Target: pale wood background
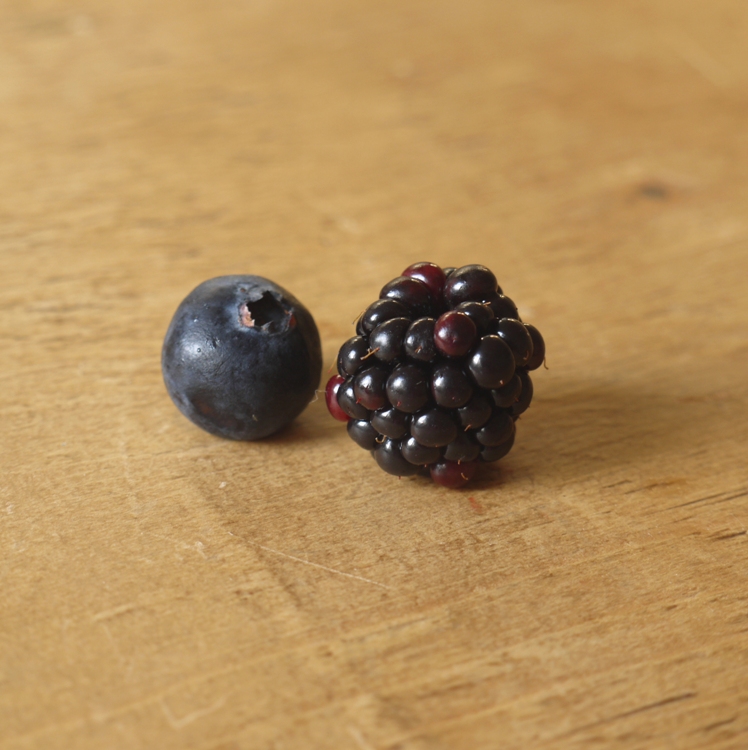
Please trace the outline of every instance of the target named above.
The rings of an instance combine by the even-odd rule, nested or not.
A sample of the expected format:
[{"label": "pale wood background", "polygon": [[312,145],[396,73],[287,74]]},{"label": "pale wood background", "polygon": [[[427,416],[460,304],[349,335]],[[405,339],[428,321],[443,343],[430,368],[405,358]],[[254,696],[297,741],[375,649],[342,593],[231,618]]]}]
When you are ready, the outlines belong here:
[{"label": "pale wood background", "polygon": [[[179,0],[6,0],[0,7],[0,423],[0,747],[5,748],[397,749],[554,748],[748,748],[748,7],[740,0],[571,1],[389,0]],[[316,401],[286,434],[259,444],[235,444],[201,433],[176,412],[160,382],[161,337],[178,302],[196,284],[217,274],[245,272],[267,275],[299,295],[318,319],[328,365],[358,312],[407,264],[424,258],[445,264],[485,262],[547,338],[549,370],[537,372],[535,405],[520,422],[518,445],[504,464],[461,493],[383,475]]]}]

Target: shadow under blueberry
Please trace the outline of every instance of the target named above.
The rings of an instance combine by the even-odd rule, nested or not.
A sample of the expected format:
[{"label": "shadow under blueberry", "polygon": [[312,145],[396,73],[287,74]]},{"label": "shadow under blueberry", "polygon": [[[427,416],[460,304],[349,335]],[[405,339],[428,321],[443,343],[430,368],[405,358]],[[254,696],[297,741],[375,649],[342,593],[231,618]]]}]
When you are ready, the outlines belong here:
[{"label": "shadow under blueberry", "polygon": [[247,445],[263,446],[297,445],[301,448],[306,443],[324,441],[334,439],[342,423],[332,419],[324,405],[324,396],[320,395],[321,404],[316,400],[309,404],[302,414],[297,417],[290,423],[274,434],[255,441],[248,442]]}]

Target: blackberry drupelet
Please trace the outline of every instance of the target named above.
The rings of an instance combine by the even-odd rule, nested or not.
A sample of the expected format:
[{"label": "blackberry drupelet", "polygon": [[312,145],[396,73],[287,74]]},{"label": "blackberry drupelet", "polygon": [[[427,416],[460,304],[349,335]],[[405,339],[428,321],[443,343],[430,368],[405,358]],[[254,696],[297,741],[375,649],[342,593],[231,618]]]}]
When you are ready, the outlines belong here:
[{"label": "blackberry drupelet", "polygon": [[370,451],[381,469],[396,476],[429,475],[435,483],[451,488],[461,487],[472,478],[481,463],[497,461],[509,452],[515,441],[517,419],[530,405],[534,388],[528,372],[541,366],[545,359],[545,343],[537,328],[521,321],[515,303],[504,294],[491,270],[478,264],[442,269],[434,263],[422,262],[411,265],[381,289],[380,298],[371,304],[356,323],[356,335],[343,344],[338,355],[338,374],[329,379],[325,398],[332,417],[346,422],[349,435],[359,446]]}]

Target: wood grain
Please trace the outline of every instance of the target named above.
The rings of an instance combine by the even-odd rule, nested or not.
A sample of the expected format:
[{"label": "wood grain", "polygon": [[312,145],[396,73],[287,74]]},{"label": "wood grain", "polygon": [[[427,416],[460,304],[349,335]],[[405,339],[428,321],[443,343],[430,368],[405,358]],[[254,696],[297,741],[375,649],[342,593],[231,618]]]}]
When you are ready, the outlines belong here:
[{"label": "wood grain", "polygon": [[[430,750],[493,748],[748,748],[748,285],[748,10],[739,0],[563,1],[410,0],[351,3],[335,0],[107,1],[9,0],[0,7],[0,337],[2,352],[0,410],[0,748],[118,748]],[[535,404],[521,421],[516,450],[463,492],[385,476],[315,401],[288,432],[258,444],[235,444],[205,435],[179,415],[164,392],[159,369],[160,343],[175,306],[201,280],[225,273],[258,272],[288,287],[308,305],[320,325],[327,366],[378,288],[409,263],[425,258],[447,265],[485,262],[547,340],[549,370],[537,373]]]}]

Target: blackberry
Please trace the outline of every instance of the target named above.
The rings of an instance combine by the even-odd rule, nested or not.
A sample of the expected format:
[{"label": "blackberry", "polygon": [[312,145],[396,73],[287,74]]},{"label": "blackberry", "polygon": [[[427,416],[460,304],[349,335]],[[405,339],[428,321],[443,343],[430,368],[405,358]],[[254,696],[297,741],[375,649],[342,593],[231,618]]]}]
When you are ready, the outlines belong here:
[{"label": "blackberry", "polygon": [[526,366],[533,353],[533,342],[530,334],[526,326],[518,320],[510,318],[503,318],[496,322],[496,333],[509,347],[512,351],[516,365],[517,367]]},{"label": "blackberry", "polygon": [[367,409],[372,410],[383,408],[387,402],[386,386],[389,373],[386,368],[378,366],[371,366],[359,372],[356,376],[353,383],[354,392],[356,403],[361,405]]},{"label": "blackberry", "polygon": [[457,269],[451,274],[445,283],[444,296],[447,302],[453,307],[463,302],[472,301],[484,302],[497,293],[501,294],[495,275],[485,266],[477,265],[468,265]]},{"label": "blackberry", "polygon": [[404,342],[404,349],[406,356],[416,361],[425,362],[431,362],[436,358],[438,353],[434,339],[435,319],[426,317],[417,320],[411,324],[406,334]]},{"label": "blackberry", "polygon": [[469,355],[468,368],[476,383],[481,387],[489,389],[500,388],[512,378],[516,368],[516,364],[511,348],[497,335],[488,335],[481,338],[478,344]]},{"label": "blackberry", "polygon": [[457,437],[458,431],[458,426],[450,411],[435,407],[415,415],[411,423],[411,435],[420,443],[428,447],[442,447],[447,445]]},{"label": "blackberry", "polygon": [[443,460],[430,465],[430,473],[434,482],[446,487],[455,489],[460,487],[467,483],[473,476],[479,464],[475,461],[469,462],[458,462],[447,460]]},{"label": "blackberry", "polygon": [[493,409],[490,400],[482,393],[478,393],[473,395],[469,402],[462,407],[457,409],[458,418],[462,427],[467,430],[480,428],[486,423],[493,413]]},{"label": "blackberry", "polygon": [[410,266],[382,288],[379,299],[369,305],[356,323],[356,335],[342,345],[337,360],[338,374],[330,379],[325,394],[328,409],[336,419],[347,422],[347,430],[354,442],[370,452],[383,470],[398,477],[429,473],[434,482],[450,488],[461,487],[472,478],[481,463],[499,461],[513,448],[517,420],[530,405],[534,388],[528,372],[539,368],[545,360],[545,343],[536,327],[522,322],[514,302],[504,294],[493,273],[486,266],[474,265],[443,269],[432,263],[420,262]]},{"label": "blackberry", "polygon": [[362,331],[356,331],[361,335],[365,335],[371,333],[378,326],[388,320],[399,317],[407,317],[409,314],[408,308],[394,299],[380,299],[371,304],[365,311],[360,320]]},{"label": "blackberry", "polygon": [[410,419],[408,414],[393,407],[377,410],[372,414],[370,423],[376,432],[392,439],[400,439],[408,433]]},{"label": "blackberry", "polygon": [[374,448],[373,453],[375,459],[381,468],[388,473],[398,476],[409,476],[415,474],[418,470],[417,466],[409,462],[402,456],[400,442],[392,439],[386,438]]},{"label": "blackberry", "polygon": [[489,333],[493,333],[493,325],[496,319],[493,311],[489,304],[471,301],[469,302],[460,303],[455,309],[471,318],[476,327],[477,332],[479,336],[485,335]]},{"label": "blackberry", "polygon": [[395,367],[387,381],[386,388],[386,395],[389,403],[401,411],[409,413],[415,412],[422,408],[429,400],[429,382],[428,377],[424,370],[415,365],[406,364]]},{"label": "blackberry", "polygon": [[434,331],[434,342],[440,353],[446,356],[458,358],[464,356],[472,347],[477,337],[477,328],[472,319],[465,313],[454,310],[450,310],[441,315],[435,322]]},{"label": "blackberry", "polygon": [[445,272],[436,264],[425,262],[422,262],[411,265],[401,275],[423,281],[431,292],[432,300],[439,305],[443,297],[444,284],[446,280]]},{"label": "blackberry", "polygon": [[[377,326],[372,332],[369,338],[369,345],[373,354],[378,360],[389,363],[394,361],[401,356],[406,332],[411,324],[410,318],[398,317],[386,321]],[[522,330],[530,342],[530,351],[532,345],[526,330],[522,326]]]},{"label": "blackberry", "polygon": [[457,408],[465,405],[473,395],[473,386],[468,376],[457,364],[450,362],[438,363],[433,369],[431,381],[431,391],[434,401],[440,406],[451,408]]},{"label": "blackberry", "polygon": [[512,300],[502,294],[496,294],[487,300],[486,303],[493,313],[496,319],[507,318],[521,320],[516,306]]},{"label": "blackberry", "polygon": [[458,433],[457,437],[445,447],[444,458],[451,461],[461,462],[466,461],[472,461],[478,458],[483,446],[472,436],[467,431],[463,431]]},{"label": "blackberry", "polygon": [[402,441],[401,448],[401,452],[404,458],[412,464],[426,466],[434,463],[442,457],[443,450],[437,447],[429,447],[421,444],[412,436]]},{"label": "blackberry", "polygon": [[362,336],[357,336],[350,339],[341,347],[338,357],[338,369],[339,375],[343,377],[355,375],[359,369],[363,366],[365,354],[368,354],[369,348],[368,339]]},{"label": "blackberry", "polygon": [[[340,408],[349,418],[357,420],[368,420],[370,417],[370,411],[359,402],[355,393],[354,383],[353,378],[349,378],[342,383],[336,386],[330,387],[334,380],[336,381],[338,376],[333,376],[328,383],[326,391],[326,397],[327,403],[333,407],[336,401]],[[331,413],[335,416],[333,410],[329,406]]]},{"label": "blackberry", "polygon": [[345,384],[345,378],[339,375],[333,377],[328,381],[325,392],[326,405],[332,416],[339,421],[348,422],[351,417],[341,408],[338,398],[338,393],[341,385]]},{"label": "blackberry", "polygon": [[522,389],[522,381],[516,371],[511,380],[504,385],[497,389],[491,389],[491,395],[496,406],[508,408],[514,405],[519,399]]},{"label": "blackberry", "polygon": [[368,450],[372,450],[376,447],[379,434],[370,421],[366,420],[356,420],[350,419],[347,424],[347,430],[350,437],[361,447]]},{"label": "blackberry", "polygon": [[433,309],[434,303],[431,289],[424,281],[406,276],[401,276],[389,282],[381,289],[380,300],[393,300],[404,306],[417,317],[427,314]]}]

